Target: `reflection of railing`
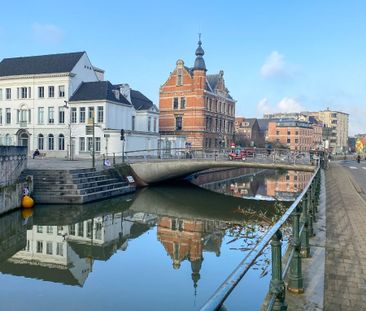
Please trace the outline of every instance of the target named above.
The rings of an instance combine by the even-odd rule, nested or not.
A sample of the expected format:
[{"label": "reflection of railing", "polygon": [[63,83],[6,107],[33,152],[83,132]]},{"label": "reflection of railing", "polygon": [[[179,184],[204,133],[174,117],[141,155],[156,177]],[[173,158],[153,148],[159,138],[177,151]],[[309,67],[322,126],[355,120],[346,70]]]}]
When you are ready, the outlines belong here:
[{"label": "reflection of railing", "polygon": [[[123,157],[121,152],[104,155],[104,159],[109,159],[111,163],[116,164],[116,163],[127,162],[131,163],[141,161],[155,161],[192,159],[221,160],[230,160],[229,154],[234,151],[231,149],[210,149],[188,148],[170,148],[168,149],[149,149],[129,151],[124,152]],[[278,149],[270,150],[263,148],[250,149],[252,150],[246,152],[244,156],[239,159],[250,162],[269,163],[298,164],[310,164],[310,157],[309,153],[301,152],[292,152],[286,149]]]},{"label": "reflection of railing", "polygon": [[[301,256],[310,257],[310,252],[309,237],[313,236],[313,223],[319,200],[321,175],[319,167],[305,188],[299,196],[286,212],[268,231],[237,267],[211,297],[201,309],[205,311],[212,310],[219,310],[224,302],[248,271],[255,263],[258,257],[261,256],[264,250],[271,240],[272,260],[272,278],[270,284],[270,291],[271,297],[267,306],[267,310],[274,308],[277,310],[285,310],[286,306],[285,299],[285,287],[284,278],[291,267],[288,278],[289,280],[287,288],[290,292],[299,293],[304,292],[303,279],[301,265]],[[281,229],[283,225],[291,216],[293,223],[291,248],[286,266],[282,270],[281,240],[282,236]],[[300,224],[300,217],[301,216],[302,221]]]}]

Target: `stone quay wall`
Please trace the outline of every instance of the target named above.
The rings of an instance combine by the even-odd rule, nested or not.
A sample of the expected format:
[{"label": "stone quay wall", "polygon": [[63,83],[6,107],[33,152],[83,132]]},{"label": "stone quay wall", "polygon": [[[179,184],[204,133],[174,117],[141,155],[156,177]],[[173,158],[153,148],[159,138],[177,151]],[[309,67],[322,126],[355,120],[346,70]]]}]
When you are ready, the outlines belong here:
[{"label": "stone quay wall", "polygon": [[27,147],[15,146],[0,146],[0,186],[12,184],[17,180],[22,172],[27,166]]},{"label": "stone quay wall", "polygon": [[27,166],[27,148],[18,146],[0,146],[0,214],[4,213],[16,208],[20,207],[23,189],[26,185],[32,192],[32,177],[27,178],[24,180],[20,180],[19,178],[22,172]]}]

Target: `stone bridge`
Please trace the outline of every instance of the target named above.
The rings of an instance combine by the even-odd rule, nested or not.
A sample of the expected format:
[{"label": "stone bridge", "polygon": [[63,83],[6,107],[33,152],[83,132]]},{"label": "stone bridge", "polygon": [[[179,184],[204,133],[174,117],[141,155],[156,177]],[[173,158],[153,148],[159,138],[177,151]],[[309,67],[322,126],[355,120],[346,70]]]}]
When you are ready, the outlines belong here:
[{"label": "stone bridge", "polygon": [[129,163],[137,183],[141,186],[145,186],[152,184],[171,180],[184,178],[194,173],[213,168],[247,168],[270,169],[278,169],[314,172],[315,166],[302,164],[274,163],[262,163],[256,162],[220,160],[189,159],[185,160],[181,159],[182,160],[171,160]]}]

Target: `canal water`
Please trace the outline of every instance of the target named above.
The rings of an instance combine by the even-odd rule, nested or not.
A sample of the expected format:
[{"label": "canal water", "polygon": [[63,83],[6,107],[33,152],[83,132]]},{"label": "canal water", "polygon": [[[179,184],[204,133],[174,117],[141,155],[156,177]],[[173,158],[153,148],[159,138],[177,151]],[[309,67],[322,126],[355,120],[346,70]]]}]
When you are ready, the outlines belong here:
[{"label": "canal water", "polygon": [[[280,203],[276,200],[289,200],[297,194],[310,177],[308,173],[259,171],[245,169],[216,171],[193,176],[190,183],[145,188],[132,195],[80,206],[38,206],[33,210],[16,211],[0,218],[0,310],[61,310],[197,310],[234,269],[269,226],[268,220],[276,216],[287,203]],[[259,310],[263,300],[268,291],[270,276],[267,251],[253,267],[230,297],[225,305],[228,310]]]}]

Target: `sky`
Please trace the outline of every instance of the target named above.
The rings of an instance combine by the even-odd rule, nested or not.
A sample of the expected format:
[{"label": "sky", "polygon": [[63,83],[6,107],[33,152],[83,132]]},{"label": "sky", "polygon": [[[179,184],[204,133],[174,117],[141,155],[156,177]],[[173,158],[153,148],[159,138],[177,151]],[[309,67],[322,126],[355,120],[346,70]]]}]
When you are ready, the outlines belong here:
[{"label": "sky", "polygon": [[93,65],[105,70],[105,78],[113,83],[127,83],[134,89],[141,91],[158,105],[159,99],[159,89],[174,69],[177,59],[183,59],[186,66],[193,66],[199,33],[202,33],[202,45],[208,74],[213,74],[223,70],[226,85],[236,102],[236,115],[247,117],[262,117],[263,113],[280,112],[314,111],[328,109],[350,113],[350,134],[366,133],[366,17],[366,1],[309,0],[305,1],[281,0],[217,0],[195,1],[160,0],[108,1],[78,0],[50,1],[42,0],[22,1],[12,0],[1,3],[0,34],[0,58],[49,54],[65,52],[86,51]]}]

